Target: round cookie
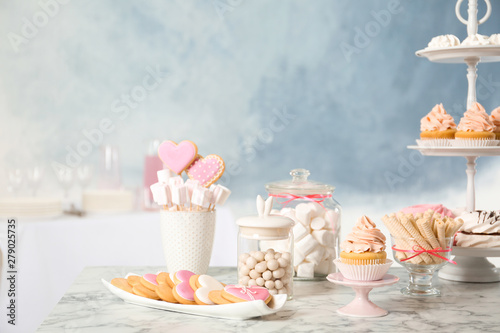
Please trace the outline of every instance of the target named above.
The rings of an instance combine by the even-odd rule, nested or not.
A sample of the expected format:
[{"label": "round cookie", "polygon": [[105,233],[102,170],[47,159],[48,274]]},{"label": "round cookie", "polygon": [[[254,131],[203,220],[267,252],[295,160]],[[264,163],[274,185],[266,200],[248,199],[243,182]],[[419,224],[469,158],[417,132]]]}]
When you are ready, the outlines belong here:
[{"label": "round cookie", "polygon": [[157,279],[157,275],[153,274],[144,274],[140,279],[140,283],[147,288],[153,291],[154,291],[157,286],[158,286]]},{"label": "round cookie", "polygon": [[127,280],[127,282],[132,286],[136,286],[134,285],[140,284],[140,282],[141,276],[135,275],[130,275],[126,278]]},{"label": "round cookie", "polygon": [[196,282],[198,278],[201,275],[198,275],[194,274],[196,275],[192,275],[189,280],[189,283],[190,287],[194,290],[192,291],[196,291],[199,287]]},{"label": "round cookie", "polygon": [[230,301],[234,303],[250,301],[259,300],[263,300],[267,304],[272,298],[269,292],[266,288],[258,286],[246,286],[248,287],[237,285],[228,285],[224,287],[221,296]]},{"label": "round cookie", "polygon": [[116,287],[125,291],[133,294],[132,286],[128,283],[127,279],[123,278],[115,278],[111,280],[111,284]]},{"label": "round cookie", "polygon": [[170,274],[165,272],[162,272],[158,274],[156,280],[158,284],[162,284],[163,283],[167,284],[170,288],[173,288],[175,285],[173,281],[171,279]]},{"label": "round cookie", "polygon": [[160,298],[156,293],[156,292],[149,289],[140,283],[135,285],[134,285],[132,289],[133,289],[133,293],[139,296],[140,296],[156,300],[159,300]]},{"label": "round cookie", "polygon": [[208,296],[212,302],[218,305],[231,304],[233,303],[223,297],[222,298],[222,294],[223,290],[213,290],[208,293]]},{"label": "round cookie", "polygon": [[172,288],[166,283],[160,283],[155,289],[156,294],[164,301],[171,303],[178,303],[177,299],[174,297]]},{"label": "round cookie", "polygon": [[209,293],[214,290],[223,290],[224,286],[218,281],[212,277],[208,275],[199,275],[194,279],[197,286],[199,286],[194,293],[194,298],[196,303],[202,305],[214,305],[215,303],[209,298]]}]

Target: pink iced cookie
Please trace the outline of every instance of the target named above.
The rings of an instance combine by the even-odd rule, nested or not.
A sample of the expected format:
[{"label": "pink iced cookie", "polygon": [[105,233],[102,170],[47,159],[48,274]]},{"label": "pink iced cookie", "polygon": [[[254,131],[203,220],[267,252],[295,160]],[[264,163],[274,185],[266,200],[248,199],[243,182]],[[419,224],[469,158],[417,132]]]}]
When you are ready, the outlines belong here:
[{"label": "pink iced cookie", "polygon": [[234,303],[258,300],[263,300],[267,304],[272,298],[267,289],[263,287],[257,286],[226,285],[222,293],[222,297]]},{"label": "pink iced cookie", "polygon": [[410,213],[414,215],[418,213],[424,213],[428,210],[430,209],[437,213],[441,214],[443,216],[447,216],[453,218],[455,218],[455,216],[452,212],[452,211],[448,209],[441,204],[424,204],[420,205],[416,205],[404,208],[400,211],[406,214]]},{"label": "pink iced cookie", "polygon": [[203,187],[208,187],[217,181],[221,177],[224,172],[225,168],[225,164],[222,158],[217,155],[212,154],[205,157],[204,158],[200,156],[190,165],[186,171],[187,174],[190,179],[198,181]]},{"label": "pink iced cookie", "polygon": [[172,141],[165,141],[159,146],[158,150],[158,154],[163,163],[171,170],[177,174],[181,174],[186,168],[188,168],[197,156],[197,146],[193,142],[185,140],[177,144]]},{"label": "pink iced cookie", "polygon": [[150,290],[154,291],[157,285],[159,284],[156,282],[156,279],[157,275],[153,274],[145,274],[140,278],[140,282],[142,285]]},{"label": "pink iced cookie", "polygon": [[193,272],[186,270],[181,270],[176,272],[173,276],[173,280],[175,284],[175,286],[172,291],[174,296],[179,303],[184,304],[192,304],[192,305],[196,304],[194,297],[194,291],[191,287],[189,283],[190,277],[195,274]]}]

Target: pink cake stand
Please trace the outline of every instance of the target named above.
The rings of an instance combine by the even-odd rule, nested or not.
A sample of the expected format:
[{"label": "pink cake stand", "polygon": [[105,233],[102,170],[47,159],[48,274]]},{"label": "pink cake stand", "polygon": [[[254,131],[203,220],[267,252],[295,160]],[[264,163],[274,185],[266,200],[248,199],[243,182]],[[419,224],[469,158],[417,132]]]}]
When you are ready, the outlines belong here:
[{"label": "pink cake stand", "polygon": [[347,279],[340,273],[333,273],[327,276],[327,280],[335,284],[346,286],[353,288],[356,294],[356,295],[353,301],[347,305],[337,310],[338,313],[343,315],[355,317],[378,317],[387,315],[389,312],[381,308],[369,300],[368,295],[373,288],[388,286],[396,283],[400,280],[397,276],[386,274],[381,280],[371,281],[356,281]]}]

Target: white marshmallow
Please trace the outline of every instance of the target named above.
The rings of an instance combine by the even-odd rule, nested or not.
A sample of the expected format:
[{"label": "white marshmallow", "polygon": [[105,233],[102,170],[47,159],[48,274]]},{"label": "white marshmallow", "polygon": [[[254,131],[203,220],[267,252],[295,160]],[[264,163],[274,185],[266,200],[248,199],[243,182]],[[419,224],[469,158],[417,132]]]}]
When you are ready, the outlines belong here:
[{"label": "white marshmallow", "polygon": [[298,204],[295,210],[295,215],[298,221],[304,225],[307,226],[309,225],[311,217],[311,208],[308,204],[304,203]]},{"label": "white marshmallow", "polygon": [[153,195],[153,199],[157,204],[162,205],[170,205],[171,203],[171,195],[170,188],[167,184],[158,182],[150,186],[151,191]]},{"label": "white marshmallow", "polygon": [[157,174],[158,182],[168,184],[168,182],[169,178],[174,177],[177,175],[177,174],[169,169],[165,169],[157,171]]},{"label": "white marshmallow", "polygon": [[324,228],[326,224],[326,221],[321,217],[315,217],[315,218],[311,220],[310,225],[311,229],[316,230],[320,230]]},{"label": "white marshmallow", "polygon": [[205,208],[209,206],[212,193],[207,189],[203,187],[196,187],[198,188],[194,188],[193,193],[192,191],[191,203],[198,206],[205,207]]},{"label": "white marshmallow", "polygon": [[324,246],[332,247],[336,244],[334,244],[335,238],[331,230],[318,230],[317,231],[313,231],[311,234],[320,244]]},{"label": "white marshmallow", "polygon": [[306,262],[304,262],[299,265],[298,266],[297,273],[297,277],[312,278],[314,277],[314,266],[316,266],[312,263]]},{"label": "white marshmallow", "polygon": [[318,246],[318,247],[308,255],[307,255],[305,259],[309,262],[311,262],[317,265],[321,262],[326,251],[324,247],[322,246]]},{"label": "white marshmallow", "polygon": [[309,202],[308,205],[310,207],[311,211],[311,218],[314,219],[312,218],[323,216],[325,212],[325,210],[318,202],[314,201],[313,202]]},{"label": "white marshmallow", "polygon": [[339,215],[334,210],[330,210],[330,209],[326,211],[324,217],[327,223],[329,229],[334,229],[334,230],[338,229],[337,227]]},{"label": "white marshmallow", "polygon": [[230,196],[231,192],[229,189],[221,185],[216,185],[217,189],[216,190],[216,198],[215,203],[218,205],[224,205],[229,196]]},{"label": "white marshmallow", "polygon": [[306,256],[314,250],[319,244],[317,240],[310,235],[307,235],[295,244],[295,248],[304,255]]},{"label": "white marshmallow", "polygon": [[298,266],[301,262],[302,263],[305,258],[305,255],[300,252],[300,251],[295,248],[294,250],[293,263],[294,266]]},{"label": "white marshmallow", "polygon": [[178,205],[183,206],[187,201],[188,196],[187,195],[187,188],[183,185],[170,185],[172,201],[175,205]]},{"label": "white marshmallow", "polygon": [[299,241],[300,240],[304,237],[309,234],[309,230],[302,224],[300,223],[298,223],[292,228],[295,242]]},{"label": "white marshmallow", "polygon": [[175,176],[168,179],[168,183],[171,187],[175,185],[178,186],[183,185],[184,183],[183,178],[179,176]]},{"label": "white marshmallow", "polygon": [[185,186],[187,187],[188,194],[190,198],[192,198],[193,192],[195,188],[200,187],[199,182],[200,181],[196,180],[189,179],[185,182]]}]

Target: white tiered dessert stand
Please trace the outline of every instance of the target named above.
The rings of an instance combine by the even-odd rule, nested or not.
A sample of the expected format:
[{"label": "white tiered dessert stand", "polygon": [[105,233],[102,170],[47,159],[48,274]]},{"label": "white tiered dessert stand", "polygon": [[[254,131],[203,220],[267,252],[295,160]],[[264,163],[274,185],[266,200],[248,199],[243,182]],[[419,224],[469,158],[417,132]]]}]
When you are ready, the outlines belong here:
[{"label": "white tiered dessert stand", "polygon": [[[453,247],[454,260],[458,265],[446,265],[439,273],[439,277],[444,279],[465,282],[495,282],[500,281],[500,270],[487,260],[487,257],[500,257],[500,249],[489,249]],[[500,62],[500,45],[486,45],[482,46],[460,46],[420,50],[416,52],[417,56],[428,58],[431,62],[446,63],[467,63],[468,94],[467,99],[467,110],[476,100],[477,63],[482,62]],[[461,156],[467,159],[467,194],[466,207],[468,211],[475,211],[475,192],[474,177],[476,173],[476,161],[479,156],[500,156],[500,146],[471,148],[451,147],[432,147],[408,146],[409,149],[419,150],[422,155],[429,156]],[[491,13],[491,5],[489,0],[485,0],[487,8],[485,16],[478,21],[477,16],[477,0],[468,0],[468,20],[463,19],[460,13],[460,7],[463,0],[458,0],[455,9],[458,19],[467,26],[468,37],[477,34],[479,24],[486,22]]]}]

